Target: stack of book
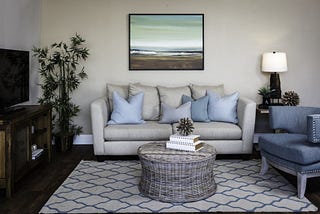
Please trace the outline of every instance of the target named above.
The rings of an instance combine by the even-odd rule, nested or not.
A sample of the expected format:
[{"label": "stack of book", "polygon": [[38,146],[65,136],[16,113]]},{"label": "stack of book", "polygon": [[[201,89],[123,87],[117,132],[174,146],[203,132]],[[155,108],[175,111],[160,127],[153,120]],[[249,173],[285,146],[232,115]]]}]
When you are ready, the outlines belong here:
[{"label": "stack of book", "polygon": [[42,152],[43,154],[43,149],[37,149],[33,151],[32,152],[32,160],[34,160],[38,158],[40,155],[41,157]]},{"label": "stack of book", "polygon": [[166,148],[181,150],[188,151],[198,151],[203,148],[204,141],[200,141],[199,139],[200,135],[191,135],[185,136],[177,134],[174,134],[170,136],[170,141],[167,141],[166,144]]}]

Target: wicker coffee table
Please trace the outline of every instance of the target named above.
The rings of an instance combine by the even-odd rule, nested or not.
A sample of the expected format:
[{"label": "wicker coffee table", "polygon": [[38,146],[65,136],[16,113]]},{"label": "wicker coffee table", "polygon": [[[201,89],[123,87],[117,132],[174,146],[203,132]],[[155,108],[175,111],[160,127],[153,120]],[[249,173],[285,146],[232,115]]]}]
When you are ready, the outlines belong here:
[{"label": "wicker coffee table", "polygon": [[205,144],[203,149],[197,152],[180,151],[178,150],[166,149],[165,143],[149,143],[143,145],[138,148],[138,153],[142,167],[141,179],[139,185],[139,189],[142,194],[156,200],[172,202],[187,202],[200,200],[208,197],[214,194],[216,190],[216,185],[213,172],[213,167],[216,155],[216,151],[211,145]]}]

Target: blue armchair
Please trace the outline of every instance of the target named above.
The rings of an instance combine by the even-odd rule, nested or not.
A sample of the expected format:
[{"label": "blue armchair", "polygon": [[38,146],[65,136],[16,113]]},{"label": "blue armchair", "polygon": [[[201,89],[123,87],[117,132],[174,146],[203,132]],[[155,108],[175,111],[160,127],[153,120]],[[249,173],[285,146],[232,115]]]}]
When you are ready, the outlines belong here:
[{"label": "blue armchair", "polygon": [[273,130],[282,129],[287,130],[287,133],[278,133],[262,135],[259,139],[259,145],[262,158],[262,162],[260,174],[262,175],[266,173],[268,169],[268,164],[290,174],[297,176],[297,189],[299,198],[303,198],[306,188],[307,178],[320,176],[320,137],[320,108],[310,107],[275,106],[269,107],[270,115],[270,125]]}]

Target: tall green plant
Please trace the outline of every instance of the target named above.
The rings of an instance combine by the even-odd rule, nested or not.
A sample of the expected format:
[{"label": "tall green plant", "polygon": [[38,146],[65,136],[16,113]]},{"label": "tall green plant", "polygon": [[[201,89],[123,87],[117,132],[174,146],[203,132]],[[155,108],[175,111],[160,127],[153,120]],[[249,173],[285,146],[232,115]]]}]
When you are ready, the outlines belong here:
[{"label": "tall green plant", "polygon": [[42,95],[39,99],[39,103],[49,105],[52,107],[53,113],[53,124],[55,127],[55,134],[63,137],[74,134],[79,134],[83,127],[73,124],[72,118],[76,116],[80,110],[79,106],[72,102],[71,97],[72,92],[78,88],[81,81],[82,80],[87,77],[84,67],[79,64],[81,60],[86,60],[89,55],[89,49],[85,47],[85,40],[80,35],[76,34],[70,38],[69,44],[64,42],[54,43],[48,47],[41,48],[33,47],[34,56],[38,59],[40,66],[39,70],[42,82],[40,84],[42,91]]}]

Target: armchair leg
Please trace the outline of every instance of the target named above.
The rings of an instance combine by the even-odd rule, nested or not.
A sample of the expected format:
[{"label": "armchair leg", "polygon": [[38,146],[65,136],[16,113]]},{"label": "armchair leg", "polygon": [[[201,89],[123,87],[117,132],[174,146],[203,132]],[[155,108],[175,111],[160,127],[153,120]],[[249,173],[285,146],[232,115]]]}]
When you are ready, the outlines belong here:
[{"label": "armchair leg", "polygon": [[301,200],[303,198],[305,193],[307,180],[307,175],[305,174],[298,173],[297,176],[297,186],[298,196]]},{"label": "armchair leg", "polygon": [[262,155],[262,160],[260,172],[260,175],[264,175],[268,170],[269,166],[268,167],[268,163],[265,157],[263,156]]}]

